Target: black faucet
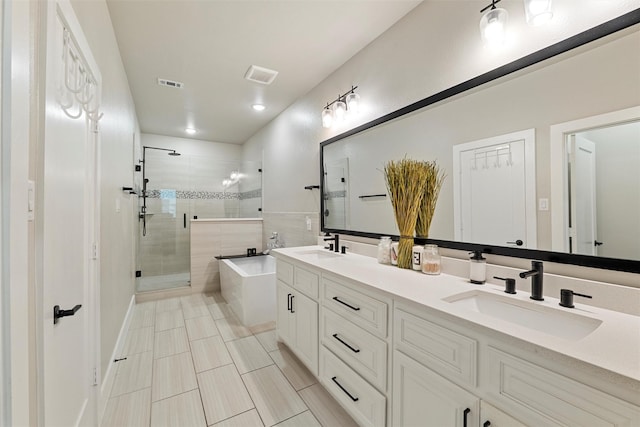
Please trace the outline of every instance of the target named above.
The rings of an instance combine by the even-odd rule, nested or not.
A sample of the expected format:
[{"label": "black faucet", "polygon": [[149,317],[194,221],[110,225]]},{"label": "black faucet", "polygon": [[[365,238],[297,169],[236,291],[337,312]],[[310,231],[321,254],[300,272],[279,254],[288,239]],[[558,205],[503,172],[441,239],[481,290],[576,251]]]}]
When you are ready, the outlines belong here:
[{"label": "black faucet", "polygon": [[531,294],[530,298],[534,300],[540,301],[544,301],[543,294],[543,262],[539,261],[532,261],[532,269],[528,271],[519,273],[520,278],[526,278],[531,277]]},{"label": "black faucet", "polygon": [[328,234],[324,237],[324,241],[332,241],[334,242],[332,245],[334,252],[338,253],[339,251],[339,235],[335,233],[333,237],[328,237],[327,238]]}]

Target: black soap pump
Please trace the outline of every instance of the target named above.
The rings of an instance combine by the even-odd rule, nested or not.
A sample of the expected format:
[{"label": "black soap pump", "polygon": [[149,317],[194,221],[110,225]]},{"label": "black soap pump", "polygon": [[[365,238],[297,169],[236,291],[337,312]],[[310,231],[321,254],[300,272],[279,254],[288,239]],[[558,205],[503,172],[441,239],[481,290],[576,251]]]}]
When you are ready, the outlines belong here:
[{"label": "black soap pump", "polygon": [[482,252],[478,250],[471,253],[474,255],[470,258],[470,283],[481,285],[485,283],[486,279],[486,259],[482,256]]}]

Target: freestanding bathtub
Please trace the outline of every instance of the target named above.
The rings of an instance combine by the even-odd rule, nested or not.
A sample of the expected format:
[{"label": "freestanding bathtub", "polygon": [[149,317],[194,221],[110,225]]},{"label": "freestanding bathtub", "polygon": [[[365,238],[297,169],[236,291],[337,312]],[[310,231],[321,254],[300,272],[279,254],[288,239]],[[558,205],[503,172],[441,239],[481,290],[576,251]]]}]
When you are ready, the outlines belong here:
[{"label": "freestanding bathtub", "polygon": [[275,258],[269,255],[252,257],[220,259],[220,278],[222,295],[232,310],[244,325],[249,327],[273,321],[276,319],[276,293]]}]

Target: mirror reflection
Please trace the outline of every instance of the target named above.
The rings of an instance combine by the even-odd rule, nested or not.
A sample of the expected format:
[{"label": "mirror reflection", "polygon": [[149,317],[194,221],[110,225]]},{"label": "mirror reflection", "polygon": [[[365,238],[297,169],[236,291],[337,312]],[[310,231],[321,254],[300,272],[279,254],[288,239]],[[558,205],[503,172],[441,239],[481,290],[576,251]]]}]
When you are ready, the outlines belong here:
[{"label": "mirror reflection", "polygon": [[[553,242],[551,218],[554,209],[564,210],[562,203],[552,206],[550,198],[553,186],[563,186],[562,182],[552,182],[550,176],[550,127],[556,124],[640,105],[640,36],[637,25],[473,90],[323,146],[324,200],[324,227],[328,229],[388,235],[398,235],[382,172],[385,162],[405,157],[428,161],[435,160],[448,174],[440,194],[429,237],[433,239],[558,251]],[[607,242],[597,248],[594,255],[640,260],[639,249],[623,250],[621,231],[608,231],[605,222],[622,224],[621,212],[633,197],[640,198],[640,179],[628,176],[626,191],[611,180],[600,181],[602,199],[593,227],[599,229],[593,240]],[[608,156],[601,163],[597,176],[610,177],[617,174],[615,162]],[[640,229],[636,223],[623,225],[625,237],[639,245]],[[581,201],[574,190],[573,214],[582,215]],[[575,237],[571,246],[559,250],[579,254]]]}]

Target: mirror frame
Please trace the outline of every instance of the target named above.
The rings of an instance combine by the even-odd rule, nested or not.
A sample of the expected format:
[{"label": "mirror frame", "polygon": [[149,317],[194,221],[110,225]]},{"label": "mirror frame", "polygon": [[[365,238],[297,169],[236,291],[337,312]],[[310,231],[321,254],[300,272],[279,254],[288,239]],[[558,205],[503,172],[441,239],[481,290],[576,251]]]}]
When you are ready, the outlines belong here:
[{"label": "mirror frame", "polygon": [[[370,238],[380,238],[383,234],[329,228],[325,225],[323,213],[325,209],[324,196],[324,147],[328,145],[423,108],[459,95],[465,92],[566,52],[640,23],[640,9],[637,9],[528,55],[406,106],[359,126],[324,141],[320,143],[320,209],[321,231],[327,233],[335,233]],[[640,273],[640,261],[592,256],[539,250],[524,249],[445,240],[415,238],[416,244],[437,244],[439,247],[467,251],[481,251],[486,254],[498,255],[519,258],[535,259],[543,261],[636,273]],[[399,236],[391,236],[393,240],[398,240]]]}]

